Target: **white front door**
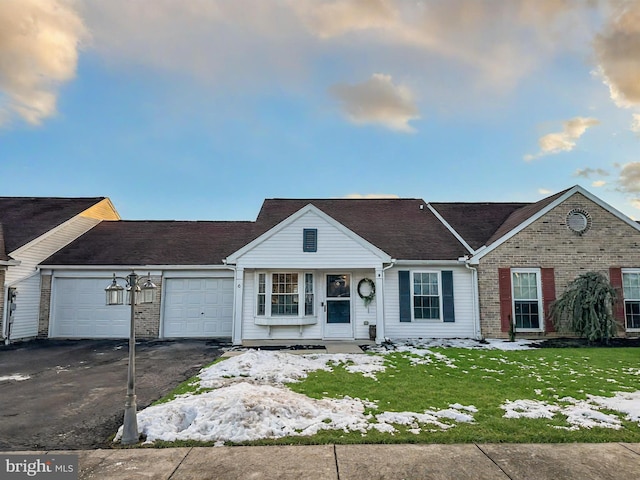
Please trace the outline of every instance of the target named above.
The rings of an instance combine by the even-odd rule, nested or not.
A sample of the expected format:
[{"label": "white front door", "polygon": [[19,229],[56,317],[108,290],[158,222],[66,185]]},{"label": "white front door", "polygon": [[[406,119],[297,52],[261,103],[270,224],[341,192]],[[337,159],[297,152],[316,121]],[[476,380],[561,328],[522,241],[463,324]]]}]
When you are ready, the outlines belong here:
[{"label": "white front door", "polygon": [[327,274],[325,278],[325,308],[324,337],[327,339],[354,339],[353,328],[351,293],[352,288],[351,283],[351,274]]}]

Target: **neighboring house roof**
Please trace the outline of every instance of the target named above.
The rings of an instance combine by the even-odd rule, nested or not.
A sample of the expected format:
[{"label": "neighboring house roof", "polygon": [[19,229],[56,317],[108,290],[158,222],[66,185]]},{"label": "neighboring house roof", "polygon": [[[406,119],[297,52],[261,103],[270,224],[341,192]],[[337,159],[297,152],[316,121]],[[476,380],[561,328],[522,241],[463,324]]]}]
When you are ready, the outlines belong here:
[{"label": "neighboring house roof", "polygon": [[396,259],[421,260],[455,260],[467,253],[466,249],[427,207],[422,199],[265,199],[255,225],[266,231],[305,206],[311,204],[369,242]]},{"label": "neighboring house roof", "polygon": [[105,199],[105,197],[83,198],[19,197],[0,197],[0,222],[3,226],[4,246],[6,252],[10,253],[21,247]]},{"label": "neighboring house roof", "polygon": [[443,218],[473,249],[477,249],[486,244],[488,240],[505,222],[514,212],[531,204],[528,203],[433,203],[429,203]]},{"label": "neighboring house roof", "polygon": [[0,261],[6,261],[10,260],[10,257],[6,254],[4,236],[4,232],[3,234],[4,229],[2,223],[0,223]]},{"label": "neighboring house roof", "polygon": [[110,221],[102,222],[58,252],[42,262],[42,265],[222,265],[222,259],[240,248],[254,238],[254,222],[161,221]]},{"label": "neighboring house roof", "polygon": [[537,202],[525,206],[513,212],[491,237],[487,240],[486,245],[490,245],[521,224],[538,213],[539,212],[562,196],[570,190],[574,189],[577,187],[572,187],[545,198]]}]

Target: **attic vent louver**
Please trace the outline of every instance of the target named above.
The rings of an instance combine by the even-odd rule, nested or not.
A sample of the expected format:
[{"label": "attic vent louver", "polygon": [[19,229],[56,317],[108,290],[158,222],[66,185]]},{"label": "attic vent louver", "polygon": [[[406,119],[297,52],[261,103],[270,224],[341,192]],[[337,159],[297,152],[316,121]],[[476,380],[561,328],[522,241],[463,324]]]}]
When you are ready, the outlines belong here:
[{"label": "attic vent louver", "polygon": [[573,209],[567,214],[566,221],[567,227],[573,232],[579,235],[584,234],[591,226],[591,218],[590,214],[586,211],[582,209]]},{"label": "attic vent louver", "polygon": [[303,229],[303,252],[317,252],[317,229]]}]

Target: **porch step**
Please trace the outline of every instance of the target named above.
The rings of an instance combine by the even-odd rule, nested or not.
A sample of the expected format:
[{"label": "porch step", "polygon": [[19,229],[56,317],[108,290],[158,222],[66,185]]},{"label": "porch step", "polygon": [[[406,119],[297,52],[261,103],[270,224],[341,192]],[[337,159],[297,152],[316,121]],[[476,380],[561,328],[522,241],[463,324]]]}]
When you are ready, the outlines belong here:
[{"label": "porch step", "polygon": [[326,342],[325,346],[327,353],[332,354],[359,354],[364,353],[358,344],[341,342],[331,343]]}]

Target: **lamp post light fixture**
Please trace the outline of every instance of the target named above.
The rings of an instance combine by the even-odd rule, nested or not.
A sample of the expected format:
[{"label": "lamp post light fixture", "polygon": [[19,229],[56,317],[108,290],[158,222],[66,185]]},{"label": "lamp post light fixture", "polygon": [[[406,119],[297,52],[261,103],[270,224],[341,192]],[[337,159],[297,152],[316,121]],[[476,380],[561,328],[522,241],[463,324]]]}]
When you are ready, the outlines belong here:
[{"label": "lamp post light fixture", "polygon": [[138,443],[139,439],[139,434],[137,422],[137,407],[135,389],[135,305],[139,303],[152,303],[154,299],[154,294],[157,287],[151,280],[149,272],[145,278],[132,271],[127,277],[117,277],[114,273],[112,283],[105,288],[107,305],[122,305],[125,288],[119,285],[117,279],[126,280],[127,302],[131,307],[130,312],[129,356],[127,392],[125,403],[122,442],[123,446]]}]

